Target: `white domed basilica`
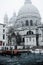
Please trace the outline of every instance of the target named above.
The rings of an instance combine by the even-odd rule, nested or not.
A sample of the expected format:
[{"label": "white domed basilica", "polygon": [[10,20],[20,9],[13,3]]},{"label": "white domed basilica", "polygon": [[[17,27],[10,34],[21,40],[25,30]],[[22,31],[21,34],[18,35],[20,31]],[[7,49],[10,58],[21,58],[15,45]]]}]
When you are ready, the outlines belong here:
[{"label": "white domed basilica", "polygon": [[24,4],[21,8],[18,13],[18,17],[17,15],[16,18],[15,23],[13,23],[14,25],[14,29],[15,33],[19,33],[22,37],[22,40],[21,45],[25,45],[25,47],[30,46],[42,46],[43,44],[43,25],[41,23],[41,17],[39,12],[37,8],[32,4],[31,0],[25,0]]}]

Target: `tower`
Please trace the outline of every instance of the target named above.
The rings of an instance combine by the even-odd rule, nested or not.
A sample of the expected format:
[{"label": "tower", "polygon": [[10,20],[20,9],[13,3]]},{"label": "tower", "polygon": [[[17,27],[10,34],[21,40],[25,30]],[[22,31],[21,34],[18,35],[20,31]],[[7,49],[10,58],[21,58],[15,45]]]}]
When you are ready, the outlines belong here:
[{"label": "tower", "polygon": [[5,14],[4,18],[4,22],[7,26],[8,24],[8,16],[9,15]]}]

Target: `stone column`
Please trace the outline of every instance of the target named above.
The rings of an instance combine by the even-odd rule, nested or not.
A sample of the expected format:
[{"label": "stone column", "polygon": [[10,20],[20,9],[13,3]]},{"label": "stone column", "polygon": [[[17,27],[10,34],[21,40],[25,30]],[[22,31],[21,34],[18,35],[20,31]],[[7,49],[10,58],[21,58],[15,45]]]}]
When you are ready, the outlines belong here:
[{"label": "stone column", "polygon": [[36,46],[39,46],[39,36],[38,29],[36,29]]},{"label": "stone column", "polygon": [[43,40],[43,28],[42,30],[42,42]]}]

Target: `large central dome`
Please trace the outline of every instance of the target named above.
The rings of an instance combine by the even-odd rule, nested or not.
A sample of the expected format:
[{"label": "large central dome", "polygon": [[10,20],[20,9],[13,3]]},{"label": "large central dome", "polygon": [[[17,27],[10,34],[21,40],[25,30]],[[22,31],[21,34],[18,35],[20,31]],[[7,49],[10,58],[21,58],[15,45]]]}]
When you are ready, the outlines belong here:
[{"label": "large central dome", "polygon": [[21,20],[23,22],[27,20],[29,21],[30,20],[36,21],[36,19],[39,23],[40,24],[41,19],[38,9],[32,4],[31,0],[25,0],[24,6],[22,7],[21,8],[18,13],[17,20],[19,24]]},{"label": "large central dome", "polygon": [[29,15],[33,15],[37,17],[41,17],[40,16],[38,9],[34,6],[32,4],[31,0],[25,0],[24,6],[21,8],[18,14],[18,16],[24,16]]}]

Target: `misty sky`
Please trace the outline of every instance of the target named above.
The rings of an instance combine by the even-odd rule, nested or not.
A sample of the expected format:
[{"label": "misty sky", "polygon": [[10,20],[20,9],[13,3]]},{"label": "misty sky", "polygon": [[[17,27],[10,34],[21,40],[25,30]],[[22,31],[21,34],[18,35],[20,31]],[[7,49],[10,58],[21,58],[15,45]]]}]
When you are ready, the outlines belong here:
[{"label": "misty sky", "polygon": [[[19,10],[24,3],[25,0],[0,0],[0,23],[3,23],[3,19],[5,14],[7,13],[7,14],[10,19],[15,11],[16,13],[17,14]],[[43,23],[43,0],[31,0],[34,6],[35,5],[37,7],[40,13],[42,20]]]}]

